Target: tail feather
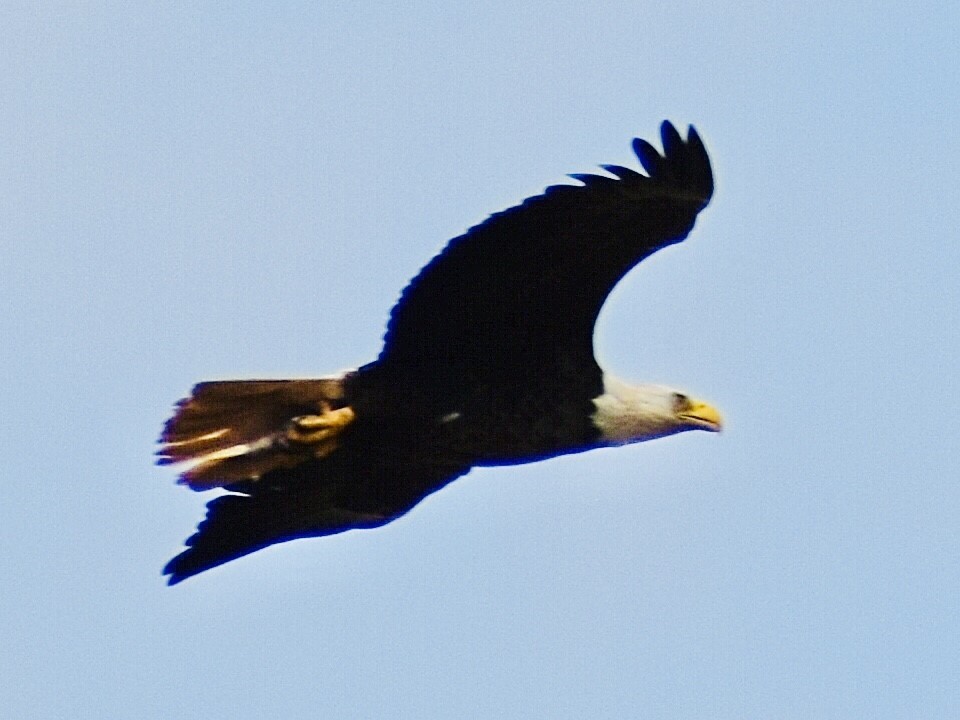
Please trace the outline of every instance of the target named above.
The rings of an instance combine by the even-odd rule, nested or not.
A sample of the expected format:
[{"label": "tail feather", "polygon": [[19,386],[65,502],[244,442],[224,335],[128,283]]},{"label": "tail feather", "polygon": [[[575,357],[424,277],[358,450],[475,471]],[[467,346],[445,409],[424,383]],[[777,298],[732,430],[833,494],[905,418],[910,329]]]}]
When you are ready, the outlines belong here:
[{"label": "tail feather", "polygon": [[281,380],[217,381],[200,383],[194,387],[190,396],[177,404],[175,414],[165,425],[160,438],[162,445],[157,453],[159,464],[192,463],[181,475],[181,482],[200,490],[258,478],[271,470],[292,467],[312,458],[325,456],[336,448],[338,433],[353,420],[352,410],[345,406],[342,376],[308,380]]}]

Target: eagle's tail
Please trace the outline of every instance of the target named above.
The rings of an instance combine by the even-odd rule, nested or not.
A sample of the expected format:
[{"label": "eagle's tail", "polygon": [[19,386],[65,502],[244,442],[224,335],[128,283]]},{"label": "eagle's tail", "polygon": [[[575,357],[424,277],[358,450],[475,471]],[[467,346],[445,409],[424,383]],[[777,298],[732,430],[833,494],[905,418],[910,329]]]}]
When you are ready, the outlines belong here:
[{"label": "eagle's tail", "polygon": [[271,470],[293,467],[313,458],[325,457],[336,449],[340,432],[353,421],[353,412],[344,399],[343,376],[308,380],[281,380],[217,381],[200,383],[193,388],[191,395],[178,403],[173,417],[167,421],[160,438],[161,446],[157,453],[159,464],[192,463],[181,475],[180,481],[194,489],[201,490],[257,479]]}]

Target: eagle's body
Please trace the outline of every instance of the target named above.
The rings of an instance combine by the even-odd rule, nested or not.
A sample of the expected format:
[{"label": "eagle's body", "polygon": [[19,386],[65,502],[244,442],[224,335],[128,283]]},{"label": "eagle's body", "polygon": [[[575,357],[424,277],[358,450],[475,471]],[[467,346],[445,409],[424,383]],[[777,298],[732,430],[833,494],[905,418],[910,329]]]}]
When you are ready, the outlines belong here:
[{"label": "eagle's body", "polygon": [[663,123],[663,156],[641,139],[633,145],[649,177],[618,166],[603,166],[617,178],[579,174],[583,186],[554,186],[514,208],[497,214],[455,239],[408,286],[391,315],[382,351],[377,360],[355,371],[316,380],[201,382],[164,428],[160,462],[192,462],[181,479],[196,490],[222,486],[231,492],[208,503],[208,516],[165,570],[172,583],[276,542],[386,524],[474,466],[518,464],[607,445],[641,441],[691,429],[720,429],[716,410],[667,387],[630,385],[602,371],[593,356],[592,330],[604,300],[619,279],[646,256],[685,237],[713,192],[712,174],[706,151],[692,127],[685,142],[669,123]]}]

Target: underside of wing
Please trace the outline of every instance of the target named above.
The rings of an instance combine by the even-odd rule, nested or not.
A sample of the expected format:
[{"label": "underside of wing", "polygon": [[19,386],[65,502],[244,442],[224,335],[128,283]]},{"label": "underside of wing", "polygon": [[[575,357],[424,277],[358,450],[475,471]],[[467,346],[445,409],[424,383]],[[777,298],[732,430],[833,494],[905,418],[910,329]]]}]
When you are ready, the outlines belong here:
[{"label": "underside of wing", "polygon": [[207,503],[207,515],[186,543],[187,548],[171,560],[163,570],[172,585],[196,574],[272,545],[302,538],[325,536],[352,530],[378,527],[400,517],[428,495],[438,490],[467,471],[467,467],[376,466],[358,456],[309,461],[292,468],[272,470],[257,482],[241,483],[230,488],[239,491],[220,496]]},{"label": "underside of wing", "polygon": [[208,503],[206,517],[199,525],[195,534],[186,540],[187,548],[171,560],[164,569],[171,585],[204,571],[275,544],[296,539],[334,534],[357,528],[375,527],[389,521],[388,517],[358,514],[337,508],[334,504],[331,489],[313,488],[308,492],[302,487],[295,487],[283,492],[271,491],[255,495],[231,494],[219,496]]}]

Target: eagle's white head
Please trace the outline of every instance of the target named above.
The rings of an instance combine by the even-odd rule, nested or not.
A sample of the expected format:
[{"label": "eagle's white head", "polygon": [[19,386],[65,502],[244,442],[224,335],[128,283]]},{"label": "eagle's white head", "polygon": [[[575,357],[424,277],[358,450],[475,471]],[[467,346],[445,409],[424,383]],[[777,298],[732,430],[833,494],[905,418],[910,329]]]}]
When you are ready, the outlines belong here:
[{"label": "eagle's white head", "polygon": [[620,445],[648,440],[690,430],[706,430],[718,433],[722,427],[722,417],[716,408],[681,391],[666,386],[649,384],[631,385],[609,374],[603,374],[604,393],[593,400],[596,409],[592,416],[593,423],[600,431],[602,445]]}]

